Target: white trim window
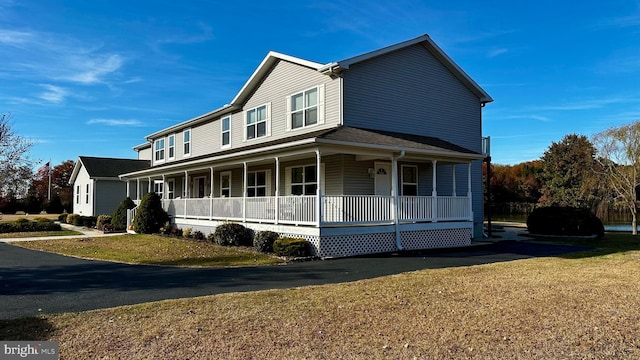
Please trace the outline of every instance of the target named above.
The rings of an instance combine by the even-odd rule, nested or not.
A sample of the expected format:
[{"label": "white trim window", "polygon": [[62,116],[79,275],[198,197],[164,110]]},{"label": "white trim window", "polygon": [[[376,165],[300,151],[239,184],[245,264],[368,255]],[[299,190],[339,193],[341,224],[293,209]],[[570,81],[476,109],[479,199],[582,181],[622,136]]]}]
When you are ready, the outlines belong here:
[{"label": "white trim window", "polygon": [[418,196],[418,167],[414,165],[401,165],[401,182],[402,196]]},{"label": "white trim window", "polygon": [[265,170],[261,171],[248,172],[247,177],[247,197],[260,197],[269,196],[269,178],[270,172]]},{"label": "white trim window", "polygon": [[81,187],[80,185],[76,185],[76,204],[80,204],[81,194]]},{"label": "white trim window", "polygon": [[86,184],[86,188],[85,201],[86,204],[89,204],[90,190],[90,184]]},{"label": "white trim window", "polygon": [[175,179],[168,179],[167,182],[167,198],[170,199],[174,199],[175,195]]},{"label": "white trim window", "polygon": [[161,162],[165,160],[165,139],[164,138],[155,140],[154,145],[154,158],[155,162]]},{"label": "white trim window", "polygon": [[315,165],[306,165],[308,166],[292,167],[287,169],[288,177],[287,181],[290,185],[288,189],[291,195],[315,195],[317,191],[317,173]]},{"label": "white trim window", "polygon": [[171,161],[171,159],[175,159],[175,134],[173,134],[168,136],[168,157]]},{"label": "white trim window", "polygon": [[230,116],[221,119],[221,147],[223,148],[230,147],[231,143],[231,130],[230,126],[231,118]]},{"label": "white trim window", "polygon": [[223,197],[231,197],[231,173],[230,171],[220,172],[220,196]]},{"label": "white trim window", "polygon": [[153,188],[154,193],[158,194],[161,199],[165,198],[164,197],[164,184],[162,180],[154,180],[154,190]]},{"label": "white trim window", "polygon": [[270,134],[270,103],[268,103],[245,111],[245,122],[244,126],[245,130],[245,140],[249,140],[262,137],[269,136]]},{"label": "white trim window", "polygon": [[191,129],[187,129],[183,131],[183,156],[190,156],[191,152]]},{"label": "white trim window", "polygon": [[324,123],[324,85],[320,86],[314,87],[287,97],[287,130],[293,130]]}]

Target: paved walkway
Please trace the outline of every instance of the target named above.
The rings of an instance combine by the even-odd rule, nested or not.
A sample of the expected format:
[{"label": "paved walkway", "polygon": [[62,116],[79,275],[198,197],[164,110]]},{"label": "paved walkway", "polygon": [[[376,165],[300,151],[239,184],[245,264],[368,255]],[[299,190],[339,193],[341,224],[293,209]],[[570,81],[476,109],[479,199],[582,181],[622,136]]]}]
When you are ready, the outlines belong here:
[{"label": "paved walkway", "polygon": [[[232,292],[242,292],[347,282],[425,269],[466,266],[546,256],[558,256],[586,249],[568,246],[544,244],[521,241],[502,241],[493,243],[488,242],[470,248],[438,250],[396,254],[387,254],[341,259],[303,262],[274,266],[226,268],[187,268],[135,265],[81,259],[27,249],[0,242],[0,319],[10,319],[46,313],[75,312],[169,299],[201,296]],[[86,235],[95,236],[99,235],[92,232]]]}]

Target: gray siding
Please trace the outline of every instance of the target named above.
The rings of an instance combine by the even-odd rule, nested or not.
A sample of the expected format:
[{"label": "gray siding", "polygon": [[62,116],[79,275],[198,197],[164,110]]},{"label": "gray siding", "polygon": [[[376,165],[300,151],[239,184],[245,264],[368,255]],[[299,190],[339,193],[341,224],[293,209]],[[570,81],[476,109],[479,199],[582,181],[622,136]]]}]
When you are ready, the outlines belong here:
[{"label": "gray siding", "polygon": [[344,164],[343,168],[344,172],[344,195],[371,195],[375,193],[375,180],[368,174],[368,169],[374,167],[374,161],[356,161],[355,156],[353,155],[343,155],[344,159]]},{"label": "gray siding", "polygon": [[344,74],[344,125],[351,126],[401,132],[405,128],[413,134],[437,137],[477,152],[481,152],[481,108],[479,99],[421,45],[416,45],[404,49],[352,65]]},{"label": "gray siding", "polygon": [[119,205],[126,197],[126,183],[121,181],[115,180],[111,181],[105,180],[99,180],[95,182],[95,194],[94,198],[95,202],[95,211],[93,215],[96,216],[103,214],[107,214],[109,215],[113,214]]}]

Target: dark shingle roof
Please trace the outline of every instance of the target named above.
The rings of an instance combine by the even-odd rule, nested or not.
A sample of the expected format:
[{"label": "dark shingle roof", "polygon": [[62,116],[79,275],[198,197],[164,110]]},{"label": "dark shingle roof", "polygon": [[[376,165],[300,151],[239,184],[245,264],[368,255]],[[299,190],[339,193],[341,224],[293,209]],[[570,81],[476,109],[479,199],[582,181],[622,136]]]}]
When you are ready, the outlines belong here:
[{"label": "dark shingle roof", "polygon": [[127,159],[80,156],[79,159],[82,163],[91,178],[107,178],[111,177],[116,178],[121,174],[131,172],[142,170],[150,167],[150,161],[146,160]]}]

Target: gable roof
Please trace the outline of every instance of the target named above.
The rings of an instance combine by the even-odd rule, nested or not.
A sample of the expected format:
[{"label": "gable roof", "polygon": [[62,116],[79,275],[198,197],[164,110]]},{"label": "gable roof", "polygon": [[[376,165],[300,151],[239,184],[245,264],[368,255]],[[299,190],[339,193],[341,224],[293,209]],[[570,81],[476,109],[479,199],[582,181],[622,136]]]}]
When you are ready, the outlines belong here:
[{"label": "gable roof", "polygon": [[366,53],[339,61],[323,64],[272,51],[268,53],[253,73],[230,103],[208,113],[193,118],[148,135],[146,139],[150,139],[167,134],[228,114],[241,108],[276,63],[282,60],[315,70],[326,75],[332,75],[349,69],[351,65],[417,44],[421,44],[445,66],[460,81],[476,95],[483,104],[494,101],[487,92],[483,89],[450,58],[428,35],[425,34],[415,38]]},{"label": "gable roof", "polygon": [[142,170],[150,167],[151,163],[147,160],[128,159],[80,156],[75,164],[69,183],[74,183],[81,167],[85,168],[91,179],[108,179],[119,180],[119,174],[124,173]]}]

